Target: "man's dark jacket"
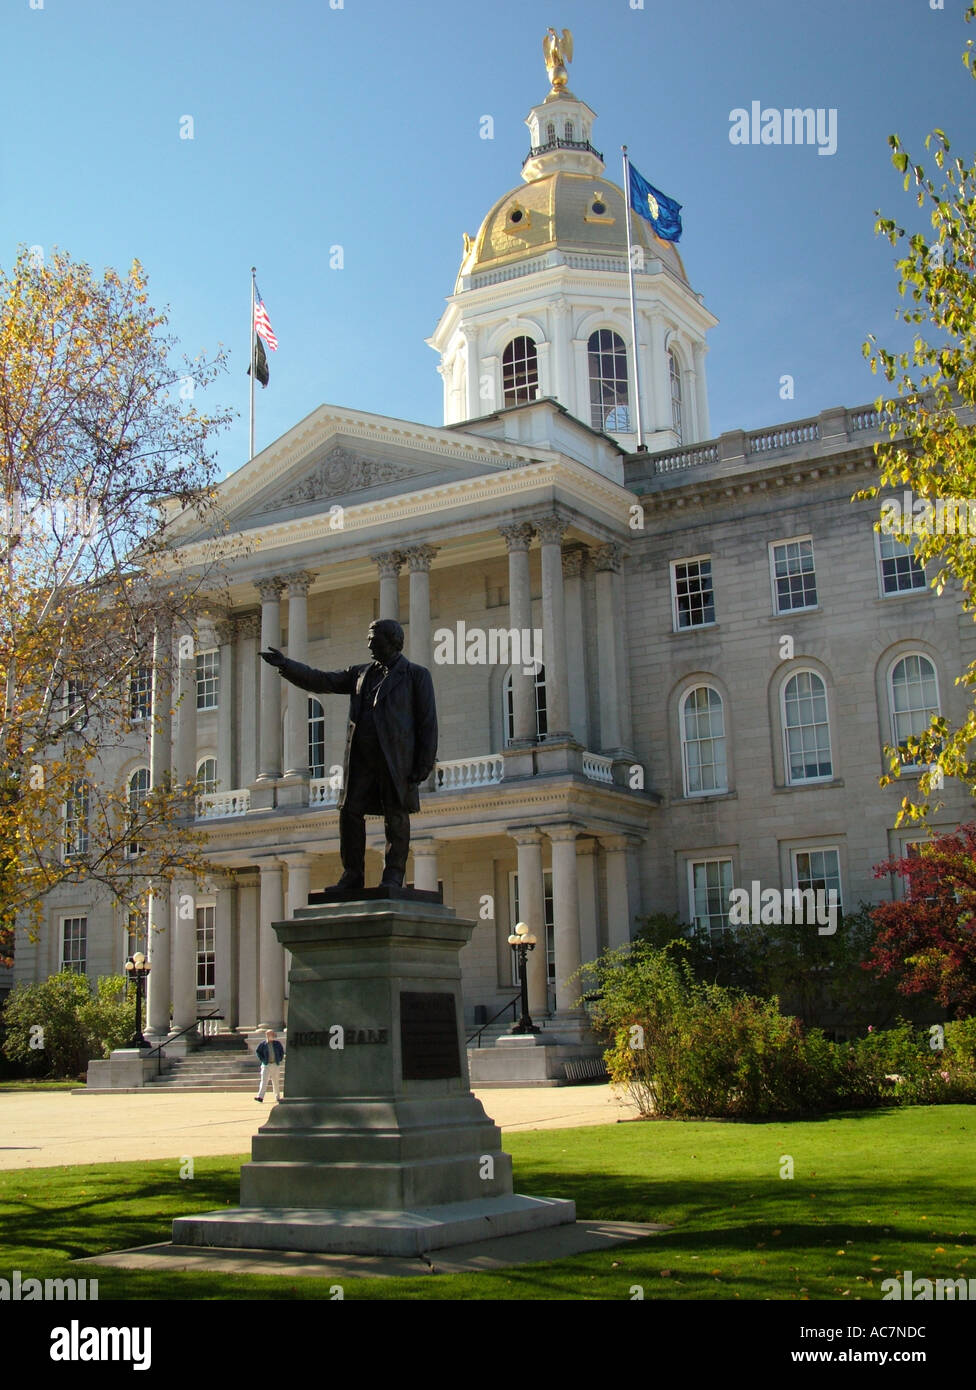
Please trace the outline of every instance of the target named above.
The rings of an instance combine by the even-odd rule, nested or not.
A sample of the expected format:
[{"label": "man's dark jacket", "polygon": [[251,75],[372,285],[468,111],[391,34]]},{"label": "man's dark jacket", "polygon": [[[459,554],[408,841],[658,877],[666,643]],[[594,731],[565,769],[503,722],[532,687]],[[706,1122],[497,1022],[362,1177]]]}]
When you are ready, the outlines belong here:
[{"label": "man's dark jacket", "polygon": [[[428,778],[436,761],[438,736],[434,690],[430,671],[400,655],[376,689],[373,699],[373,717],[376,734],[401,806],[409,812],[420,811],[418,784]],[[361,690],[367,673],[375,663],[370,662],[336,671],[320,671],[286,658],[279,671],[286,680],[312,694],[333,693],[350,695],[349,719],[344,756],[342,787],[338,807],[343,807],[350,780],[357,772],[352,752],[356,727],[362,706]],[[367,814],[384,814],[378,798],[366,807]]]},{"label": "man's dark jacket", "polygon": [[270,1053],[268,1041],[263,1041],[256,1047],[256,1054],[259,1061],[266,1065],[270,1063],[280,1064],[284,1056],[284,1047],[276,1038],[270,1045]]}]

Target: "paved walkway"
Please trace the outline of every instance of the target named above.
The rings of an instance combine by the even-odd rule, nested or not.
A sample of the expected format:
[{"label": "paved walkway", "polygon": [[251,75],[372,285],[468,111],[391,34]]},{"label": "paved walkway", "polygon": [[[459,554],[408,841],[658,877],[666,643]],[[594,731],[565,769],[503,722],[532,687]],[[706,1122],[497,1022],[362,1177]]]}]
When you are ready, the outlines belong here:
[{"label": "paved walkway", "polygon": [[[270,1098],[259,1108],[250,1094],[229,1092],[163,1093],[129,1093],[117,1095],[87,1095],[75,1092],[0,1092],[0,1169],[33,1168],[167,1158],[248,1153],[251,1138],[268,1114]],[[609,1085],[544,1088],[504,1088],[475,1091],[490,1116],[505,1132],[611,1123],[635,1116],[636,1109],[612,1096]]]}]

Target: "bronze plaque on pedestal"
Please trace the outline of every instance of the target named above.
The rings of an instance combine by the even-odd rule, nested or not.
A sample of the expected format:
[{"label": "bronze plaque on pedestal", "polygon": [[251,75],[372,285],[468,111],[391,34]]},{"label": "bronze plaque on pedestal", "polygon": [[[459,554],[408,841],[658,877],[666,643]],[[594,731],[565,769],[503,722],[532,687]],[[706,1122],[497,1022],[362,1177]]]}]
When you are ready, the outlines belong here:
[{"label": "bronze plaque on pedestal", "polygon": [[460,1078],[462,1074],[459,1051],[455,998],[453,994],[438,992],[400,992],[402,1075],[404,1080],[433,1080]]}]

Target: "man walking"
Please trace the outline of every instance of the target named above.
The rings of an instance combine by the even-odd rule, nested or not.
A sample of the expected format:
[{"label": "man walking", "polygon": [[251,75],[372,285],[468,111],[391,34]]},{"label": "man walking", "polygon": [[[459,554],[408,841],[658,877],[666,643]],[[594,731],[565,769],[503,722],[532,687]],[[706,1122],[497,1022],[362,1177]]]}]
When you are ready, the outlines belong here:
[{"label": "man walking", "polygon": [[256,1054],[261,1066],[259,1089],[255,1098],[256,1102],[263,1102],[268,1083],[270,1080],[276,1102],[280,1101],[280,1065],[285,1053],[281,1042],[276,1039],[274,1030],[268,1029],[264,1041],[257,1046]]}]

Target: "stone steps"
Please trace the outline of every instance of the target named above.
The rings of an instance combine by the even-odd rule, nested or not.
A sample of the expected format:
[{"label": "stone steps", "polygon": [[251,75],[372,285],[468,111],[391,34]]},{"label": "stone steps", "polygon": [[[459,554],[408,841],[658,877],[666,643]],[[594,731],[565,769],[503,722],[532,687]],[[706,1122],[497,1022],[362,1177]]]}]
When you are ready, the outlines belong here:
[{"label": "stone steps", "polygon": [[[200,1050],[181,1057],[165,1060],[163,1074],[155,1077],[147,1084],[158,1090],[175,1091],[205,1091],[256,1092],[260,1075],[259,1064],[243,1039],[235,1035],[211,1040]],[[279,1075],[284,1076],[284,1062]]]}]

